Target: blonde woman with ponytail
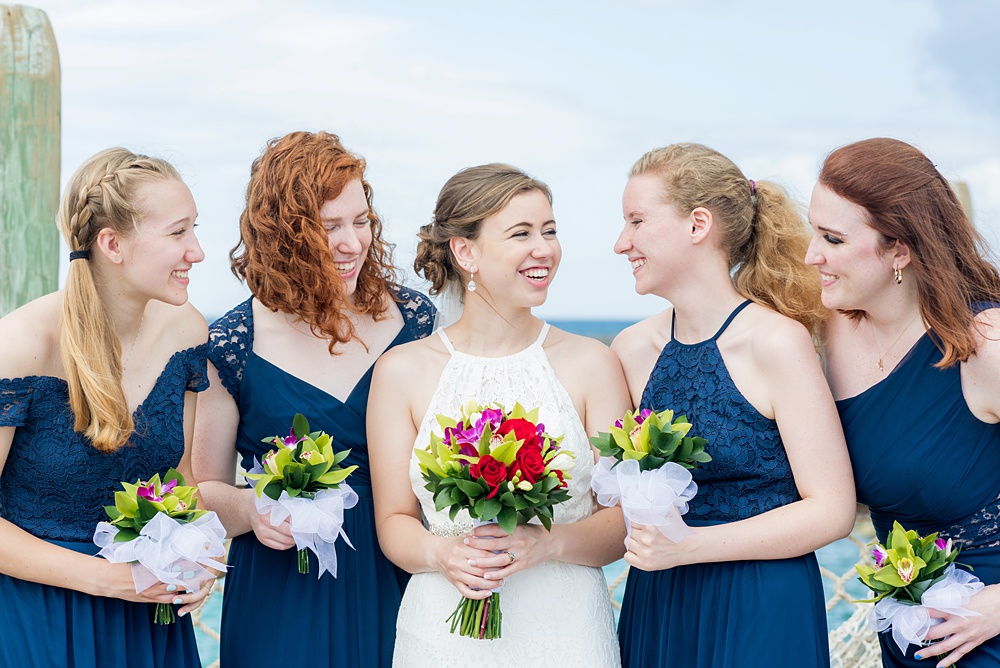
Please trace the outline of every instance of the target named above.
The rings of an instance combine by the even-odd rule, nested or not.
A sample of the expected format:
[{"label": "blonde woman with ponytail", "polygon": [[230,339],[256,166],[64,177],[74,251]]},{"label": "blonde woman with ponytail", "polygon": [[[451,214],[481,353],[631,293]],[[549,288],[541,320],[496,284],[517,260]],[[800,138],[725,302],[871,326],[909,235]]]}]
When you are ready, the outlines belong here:
[{"label": "blonde woman with ponytail", "polygon": [[725,156],[698,144],[678,144],[646,153],[633,167],[623,197],[624,228],[614,248],[631,262],[637,292],[667,299],[672,307],[623,331],[611,346],[621,359],[634,405],[655,410],[671,409],[688,417],[694,433],[707,439],[712,461],[693,472],[699,489],[684,519],[695,533],[674,544],[654,527],[633,526],[625,559],[631,566],[618,630],[624,667],[677,666],[692,668],[829,666],[824,596],[814,550],[851,532],[856,498],[843,433],[813,345],[817,327],[824,315],[815,274],[800,262],[810,239],[799,211],[777,185],[750,180]]},{"label": "blonde woman with ponytail", "polygon": [[[193,428],[195,393],[206,388],[206,321],[187,301],[188,271],[205,257],[194,234],[197,211],[190,192],[173,167],[164,161],[113,147],[89,158],[70,179],[59,209],[59,225],[71,253],[65,290],[44,296],[0,319],[0,490],[0,666],[199,666],[200,662],[188,613],[203,601],[212,582],[192,583],[190,592],[160,583],[137,593],[130,566],[97,559],[92,537],[120,482],[145,479],[174,467],[191,479],[187,454]],[[154,603],[175,603],[180,619],[172,625],[154,625]]]}]

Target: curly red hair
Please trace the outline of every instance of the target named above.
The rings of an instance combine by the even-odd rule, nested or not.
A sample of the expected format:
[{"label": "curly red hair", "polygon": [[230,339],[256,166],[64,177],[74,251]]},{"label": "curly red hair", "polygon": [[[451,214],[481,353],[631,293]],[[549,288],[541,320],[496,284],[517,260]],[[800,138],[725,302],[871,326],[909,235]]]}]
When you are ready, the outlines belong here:
[{"label": "curly red hair", "polygon": [[[331,354],[337,343],[345,343],[355,337],[355,330],[345,311],[370,314],[378,319],[386,310],[396,282],[390,244],[381,238],[382,223],[372,207],[373,190],[364,177],[366,164],[363,158],[346,150],[337,135],[324,132],[294,132],[269,141],[261,155],[254,161],[246,194],[246,206],[240,217],[240,241],[230,252],[231,270],[266,308],[295,315],[308,324],[315,335],[329,337]],[[352,305],[347,301],[343,282],[335,269],[327,234],[318,214],[324,203],[339,196],[347,184],[356,179],[361,181],[369,207],[372,230],[372,242],[358,279]]]}]

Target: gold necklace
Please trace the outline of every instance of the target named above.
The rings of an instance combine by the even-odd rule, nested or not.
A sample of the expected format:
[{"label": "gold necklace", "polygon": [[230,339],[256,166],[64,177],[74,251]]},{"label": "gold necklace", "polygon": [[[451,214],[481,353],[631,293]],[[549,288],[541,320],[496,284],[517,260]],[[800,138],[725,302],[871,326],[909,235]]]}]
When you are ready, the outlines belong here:
[{"label": "gold necklace", "polygon": [[140,323],[129,349],[128,354],[122,359],[122,370],[124,371],[131,358],[133,352],[144,322],[144,311],[140,319]]},{"label": "gold necklace", "polygon": [[[907,324],[900,332],[895,339],[883,353],[879,354],[876,365],[878,372],[884,372],[883,358],[890,352],[903,335],[910,327],[920,315],[919,311]],[[873,323],[869,318],[873,339],[876,345],[876,352],[878,352],[879,346],[875,328]]]}]

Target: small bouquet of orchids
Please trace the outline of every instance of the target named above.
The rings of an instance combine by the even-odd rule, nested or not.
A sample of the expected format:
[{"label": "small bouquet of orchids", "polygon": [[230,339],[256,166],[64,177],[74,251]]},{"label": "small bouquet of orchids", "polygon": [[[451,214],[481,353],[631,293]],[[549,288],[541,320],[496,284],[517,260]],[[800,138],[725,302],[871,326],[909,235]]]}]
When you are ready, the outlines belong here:
[{"label": "small bouquet of orchids", "polygon": [[854,602],[876,603],[868,618],[869,627],[880,634],[891,627],[893,639],[902,652],[906,652],[909,644],[923,645],[930,627],[942,620],[930,617],[928,608],[965,617],[979,614],[964,608],[972,596],[985,586],[979,579],[967,572],[956,568],[954,562],[959,552],[950,539],[946,541],[934,533],[922,538],[913,530],[908,531],[895,521],[884,545],[874,542],[871,551],[871,563],[862,562],[855,566],[861,582],[876,594],[873,598]]},{"label": "small bouquet of orchids", "polygon": [[666,537],[677,542],[692,532],[680,517],[688,511],[688,504],[698,491],[689,471],[713,458],[705,451],[706,439],[688,435],[692,426],[684,415],[675,418],[672,410],[657,412],[643,409],[628,412],[604,433],[590,439],[601,456],[594,470],[592,486],[600,504],[609,507],[620,503],[630,536],[632,523],[657,526]]},{"label": "small bouquet of orchids", "polygon": [[[216,577],[208,568],[223,571],[227,566],[215,559],[224,556],[225,529],[214,512],[196,509],[196,487],[185,486],[183,477],[174,469],[169,469],[162,481],[158,473],[147,481],[138,481],[134,484],[122,482],[123,491],[115,492],[115,505],[104,506],[110,521],[98,524],[93,540],[100,549],[99,555],[114,563],[133,563],[133,575],[138,593],[158,582],[195,589],[202,581]],[[154,622],[167,625],[176,619],[170,604],[157,603]]]},{"label": "small bouquet of orchids", "polygon": [[311,432],[307,419],[302,414],[295,414],[288,437],[275,436],[264,438],[263,442],[275,445],[245,477],[255,481],[256,508],[260,514],[269,513],[271,526],[277,526],[290,517],[291,533],[298,550],[298,573],[305,574],[309,572],[308,550],[317,555],[320,578],[326,570],[336,577],[337,565],[335,542],[341,536],[349,547],[354,548],[343,529],[344,511],[357,505],[358,496],[344,481],[358,466],[341,467],[340,463],[351,453],[348,449],[334,454],[331,436],[321,431]]},{"label": "small bouquet of orchids", "polygon": [[[510,535],[517,526],[537,518],[546,529],[551,529],[554,506],[569,499],[566,480],[570,478],[568,471],[574,463],[573,453],[560,450],[561,437],[548,434],[538,419],[538,408],[528,411],[518,403],[509,411],[497,404],[481,405],[471,402],[463,408],[458,419],[440,414],[435,416],[442,433],[432,432],[428,447],[414,450],[427,490],[433,494],[436,510],[450,509],[449,514],[452,522],[463,509],[479,524],[496,523]],[[495,639],[501,636],[500,591],[497,587],[489,598],[481,600],[462,599],[449,618],[452,633],[479,639]]]}]

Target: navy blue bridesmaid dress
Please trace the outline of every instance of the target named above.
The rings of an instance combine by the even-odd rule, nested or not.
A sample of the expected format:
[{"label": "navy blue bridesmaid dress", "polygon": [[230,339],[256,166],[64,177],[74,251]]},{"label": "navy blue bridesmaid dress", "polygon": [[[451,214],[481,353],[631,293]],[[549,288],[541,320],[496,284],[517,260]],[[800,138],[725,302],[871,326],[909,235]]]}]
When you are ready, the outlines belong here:
[{"label": "navy blue bridesmaid dress", "polygon": [[[359,465],[346,482],[359,494],[359,504],[345,512],[344,529],[355,549],[338,540],[336,544],[338,570],[336,579],[327,573],[317,580],[318,564],[310,551],[310,574],[299,574],[296,549],[277,551],[262,545],[252,531],[232,539],[222,612],[220,657],[222,667],[269,668],[280,665],[373,668],[391,666],[397,614],[407,576],[383,556],[376,536],[366,436],[366,413],[372,370],[367,371],[344,402],[273,365],[253,352],[254,329],[251,302],[246,300],[211,325],[209,358],[218,370],[223,384],[237,403],[240,415],[236,447],[246,471],[271,448],[260,440],[268,436],[287,435],[294,415],[302,412],[313,429],[330,433],[335,450],[351,449],[351,454],[342,465]],[[405,323],[389,347],[428,336],[433,327],[435,308],[423,294],[400,287],[396,295]]]},{"label": "navy blue bridesmaid dress", "polygon": [[[619,637],[624,668],[741,668],[799,666],[819,667],[830,665],[823,589],[814,553],[794,558],[693,564],[649,573],[632,567],[628,577],[619,624]],[[671,338],[659,356],[642,395],[640,407],[659,411],[669,409],[687,416],[693,426],[691,433],[706,438],[713,461],[693,471],[699,490],[683,520],[692,527],[739,521],[799,500],[792,473],[775,421],[762,416],[741,394],[731,379],[716,342],[749,300],[736,308],[712,339],[694,344],[683,344],[674,339],[672,321]]]},{"label": "navy blue bridesmaid dress", "polygon": [[[97,523],[108,519],[102,507],[112,503],[122,481],[135,482],[177,466],[184,452],[183,415],[185,392],[207,389],[206,345],[174,353],[146,398],[133,415],[136,430],[128,444],[111,453],[101,453],[81,434],[74,432],[66,381],[49,375],[0,380],[0,427],[16,427],[10,451],[0,477],[0,516],[38,538],[91,556],[99,552],[92,540]],[[154,625],[154,604],[134,603],[21,580],[0,574],[0,668],[36,666],[72,666],[76,668],[103,668],[110,666],[153,668],[197,667],[201,665],[190,616],[168,625]]]},{"label": "navy blue bridesmaid dress", "polygon": [[[983,423],[970,412],[962,392],[960,366],[940,370],[933,366],[943,358],[930,333],[923,336],[885,379],[860,394],[837,402],[854,471],[859,501],[869,505],[878,538],[883,543],[895,520],[923,535],[935,532],[963,547],[957,561],[973,568],[973,574],[988,585],[1000,583],[1000,424]],[[917,649],[911,645],[904,656],[887,631],[879,636],[884,664],[887,668],[924,668],[935,663],[933,659],[914,660]],[[994,637],[959,660],[961,668],[997,668],[1000,664],[1000,637]]]}]

